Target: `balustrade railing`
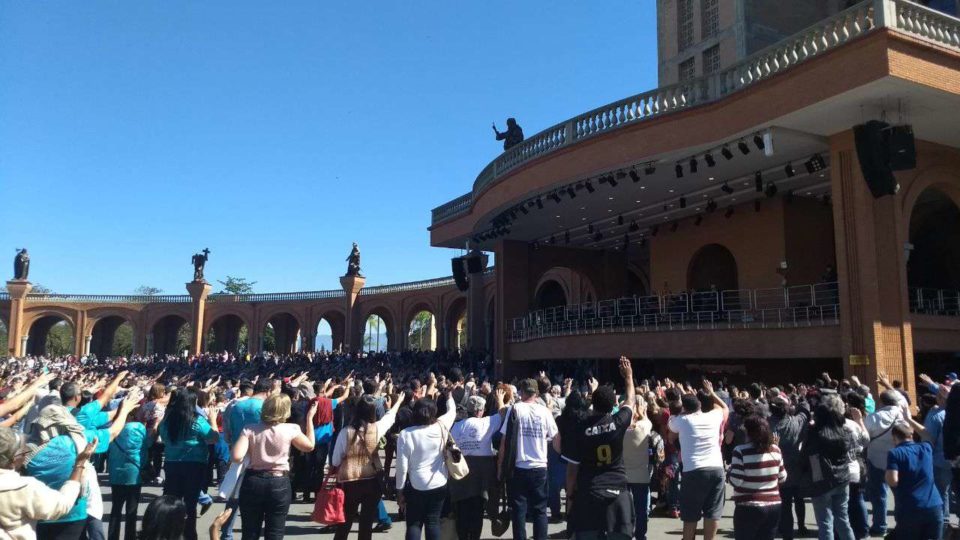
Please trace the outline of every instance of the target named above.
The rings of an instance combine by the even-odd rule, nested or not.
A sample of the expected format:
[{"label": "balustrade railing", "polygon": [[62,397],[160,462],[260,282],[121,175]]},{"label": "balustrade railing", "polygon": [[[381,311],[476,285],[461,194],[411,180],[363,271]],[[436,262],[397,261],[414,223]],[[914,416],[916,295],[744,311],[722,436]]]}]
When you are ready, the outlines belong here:
[{"label": "balustrade railing", "polygon": [[36,303],[40,302],[63,303],[107,303],[130,304],[169,303],[190,303],[193,299],[188,295],[98,295],[94,294],[86,295],[51,293],[29,293],[25,301]]},{"label": "balustrade railing", "polygon": [[960,50],[960,19],[906,0],[866,0],[819,22],[771,46],[757,52],[725,70],[687,82],[655,89],[603,106],[541,131],[501,154],[483,169],[474,182],[472,191],[433,210],[433,224],[468,211],[473,197],[501,177],[520,165],[585,139],[693,106],[711,103],[777,74],[882,27],[890,28],[945,47]]},{"label": "balustrade railing", "polygon": [[0,301],[10,300],[9,299],[9,293],[0,293]]},{"label": "balustrade railing", "polygon": [[207,297],[207,302],[267,302],[296,301],[317,300],[333,298],[341,298],[345,296],[345,292],[341,289],[339,290],[311,291],[303,292],[277,293],[262,293],[240,294],[220,293],[212,294]]}]

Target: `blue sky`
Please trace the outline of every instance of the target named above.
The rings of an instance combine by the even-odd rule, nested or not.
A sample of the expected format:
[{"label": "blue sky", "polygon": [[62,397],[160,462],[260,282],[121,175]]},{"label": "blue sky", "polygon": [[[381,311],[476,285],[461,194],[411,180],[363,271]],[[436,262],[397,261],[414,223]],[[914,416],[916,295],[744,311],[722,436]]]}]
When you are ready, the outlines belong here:
[{"label": "blue sky", "polygon": [[461,1],[444,0],[343,2],[325,1],[89,1],[6,2],[0,13],[0,197],[5,202],[0,230],[0,264],[8,264],[18,247],[28,246],[32,257],[31,280],[64,293],[128,293],[141,284],[161,287],[167,294],[182,294],[191,275],[190,254],[209,246],[208,281],[235,275],[257,281],[257,292],[336,289],[352,241],[360,242],[368,285],[447,276],[452,250],[429,247],[430,209],[468,191],[477,173],[500,152],[489,125],[514,115],[529,135],[583,111],[656,86],[655,4],[653,0]]}]

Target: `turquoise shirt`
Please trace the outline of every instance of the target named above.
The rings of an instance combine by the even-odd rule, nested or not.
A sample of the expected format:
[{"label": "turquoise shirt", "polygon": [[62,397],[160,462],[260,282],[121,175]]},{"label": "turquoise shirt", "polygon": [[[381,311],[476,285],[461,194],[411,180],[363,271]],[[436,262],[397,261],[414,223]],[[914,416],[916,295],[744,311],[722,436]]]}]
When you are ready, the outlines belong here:
[{"label": "turquoise shirt", "polygon": [[195,462],[206,463],[208,459],[208,444],[215,442],[217,438],[212,438],[210,434],[215,434],[218,439],[219,434],[213,430],[205,418],[198,416],[187,433],[175,442],[171,439],[167,427],[167,417],[160,423],[159,434],[165,445],[164,453],[168,462]]},{"label": "turquoise shirt", "polygon": [[230,436],[228,442],[231,448],[236,441],[244,428],[253,425],[260,423],[263,400],[258,398],[252,397],[236,402],[232,405],[228,419]]},{"label": "turquoise shirt", "polygon": [[[109,423],[109,415],[102,411],[102,407],[98,401],[95,400],[82,406],[74,413],[78,423],[87,429],[98,429],[105,426]],[[69,411],[73,413],[76,409]]]},{"label": "turquoise shirt", "polygon": [[141,485],[140,471],[147,461],[148,441],[146,427],[141,422],[128,422],[117,437],[110,445],[108,456],[108,471],[111,485]]},{"label": "turquoise shirt", "polygon": [[[320,425],[315,427],[315,444],[322,444],[330,441],[333,437],[334,430],[333,427],[333,422]],[[339,400],[335,399],[331,399],[332,405],[330,410],[336,410],[339,405]],[[309,420],[313,422],[313,419]]]},{"label": "turquoise shirt", "polygon": [[[36,478],[52,489],[59,490],[70,477],[79,451],[70,435],[61,435],[52,439],[35,455],[26,468],[26,474]],[[72,510],[58,520],[42,521],[40,523],[55,523],[85,520],[87,516],[87,499],[82,488],[81,493]],[[100,438],[95,453],[100,454],[108,450],[110,443],[109,431],[105,429],[93,430],[87,429],[84,434],[88,442],[92,442],[94,438]]]}]

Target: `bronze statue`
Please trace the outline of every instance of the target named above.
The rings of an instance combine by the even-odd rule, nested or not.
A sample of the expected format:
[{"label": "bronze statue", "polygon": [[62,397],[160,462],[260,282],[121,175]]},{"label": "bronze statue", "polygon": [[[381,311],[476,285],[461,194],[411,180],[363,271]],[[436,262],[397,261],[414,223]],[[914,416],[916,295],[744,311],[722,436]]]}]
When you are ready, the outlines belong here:
[{"label": "bronze statue", "polygon": [[357,242],[354,242],[352,250],[350,254],[347,258],[348,266],[346,276],[355,276],[362,277],[360,266],[360,253]]},{"label": "bronze statue", "polygon": [[501,132],[497,130],[495,123],[492,125],[496,135],[496,140],[504,140],[504,151],[508,150],[512,147],[518,144],[524,140],[524,135],[521,127],[519,126],[514,118],[508,118],[506,122],[507,126],[507,131]]},{"label": "bronze statue", "polygon": [[14,279],[26,281],[28,279],[30,260],[26,248],[17,249],[17,254],[14,261]]},{"label": "bronze statue", "polygon": [[200,253],[194,254],[192,257],[192,263],[194,267],[194,281],[204,281],[204,268],[209,256],[210,250],[206,248]]}]

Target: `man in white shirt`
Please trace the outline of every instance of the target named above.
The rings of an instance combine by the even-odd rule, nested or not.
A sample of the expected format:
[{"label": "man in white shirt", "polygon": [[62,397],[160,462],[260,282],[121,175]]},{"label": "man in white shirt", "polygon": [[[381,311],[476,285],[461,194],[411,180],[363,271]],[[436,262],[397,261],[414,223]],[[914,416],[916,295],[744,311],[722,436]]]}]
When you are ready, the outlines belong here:
[{"label": "man in white shirt", "polygon": [[[508,490],[511,501],[513,538],[517,540],[526,540],[526,518],[529,512],[534,521],[534,540],[546,540],[548,523],[547,518],[548,486],[547,468],[548,456],[548,444],[558,433],[557,425],[549,409],[538,403],[538,383],[532,379],[524,379],[519,386],[522,401],[514,405],[508,412],[500,432],[504,435],[501,441],[498,466],[501,480],[507,479]],[[511,462],[505,462],[506,454],[510,454]],[[516,445],[508,450],[508,442]]]},{"label": "man in white shirt", "polygon": [[680,498],[680,512],[683,523],[683,540],[691,540],[695,538],[697,524],[702,516],[704,520],[704,540],[712,540],[716,534],[723,507],[725,474],[720,445],[721,427],[726,419],[728,411],[726,403],[716,395],[710,382],[703,380],[703,390],[696,395],[688,394],[682,396],[683,413],[678,416],[671,416],[668,425],[670,431],[679,437],[683,469]]}]

